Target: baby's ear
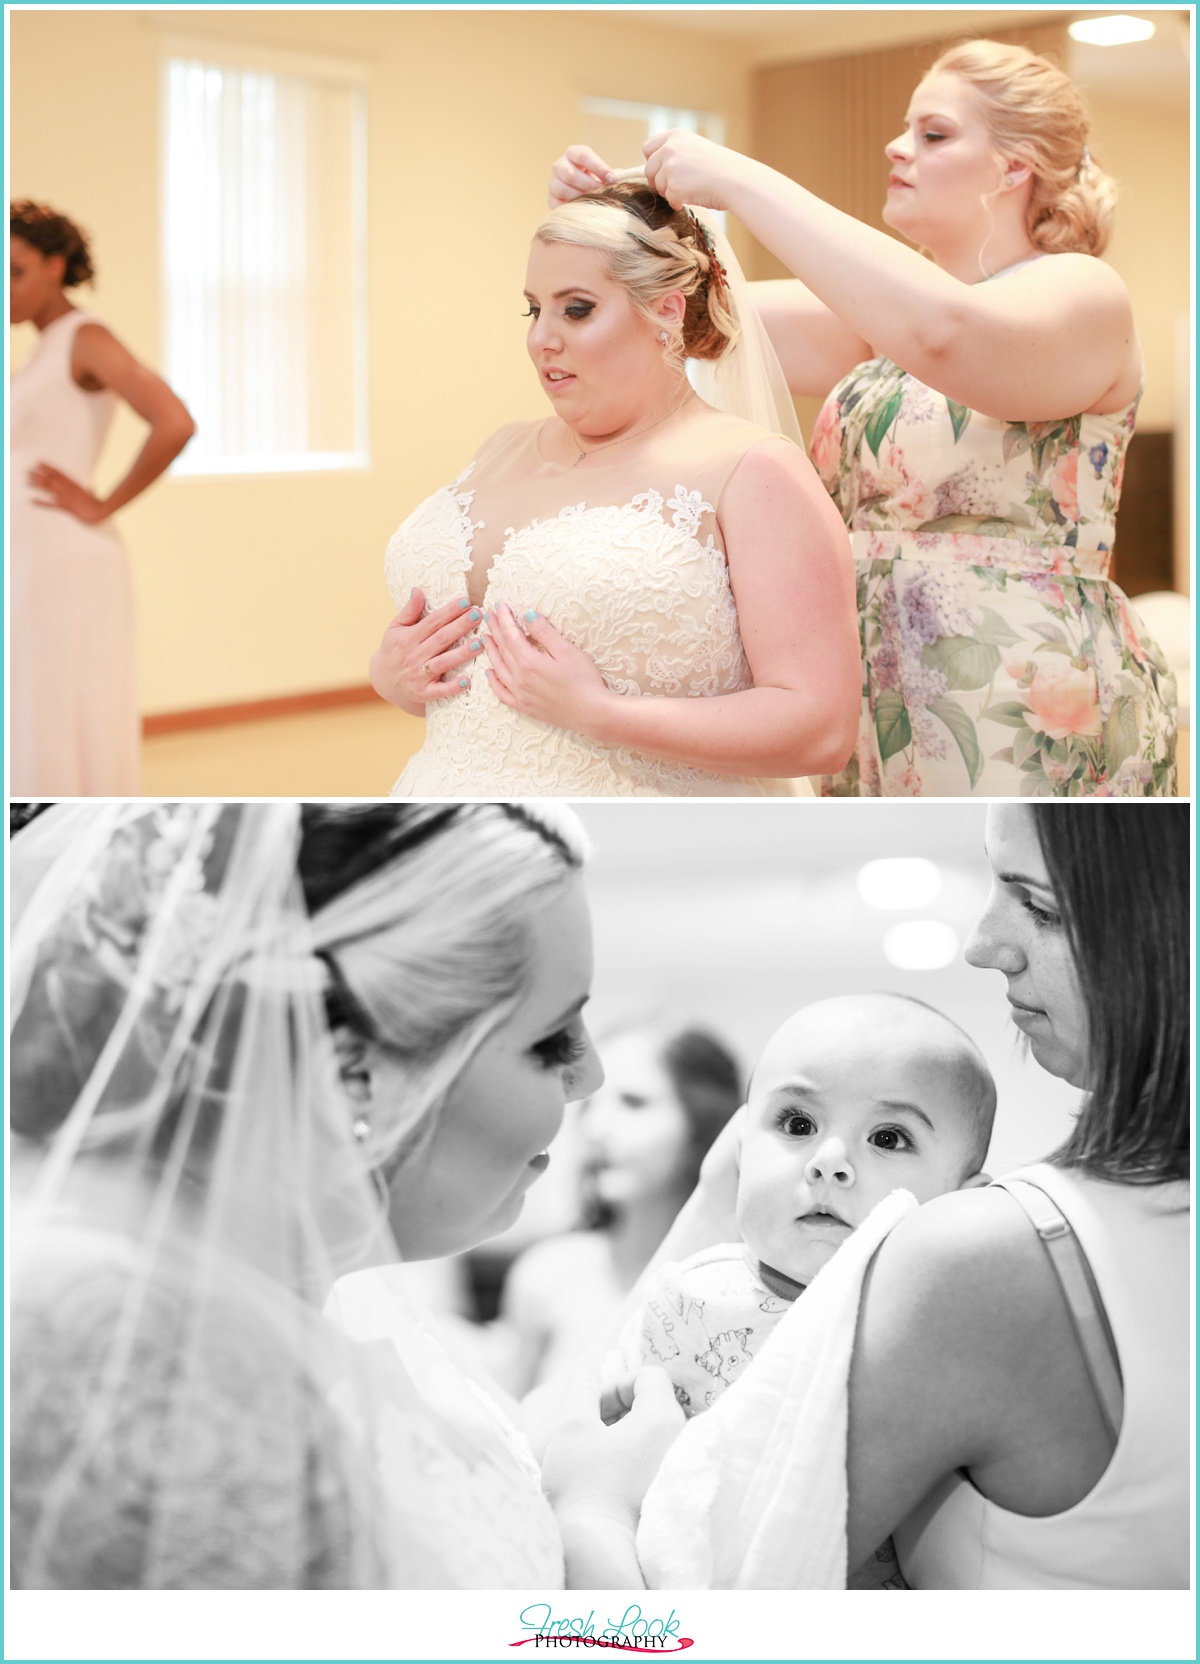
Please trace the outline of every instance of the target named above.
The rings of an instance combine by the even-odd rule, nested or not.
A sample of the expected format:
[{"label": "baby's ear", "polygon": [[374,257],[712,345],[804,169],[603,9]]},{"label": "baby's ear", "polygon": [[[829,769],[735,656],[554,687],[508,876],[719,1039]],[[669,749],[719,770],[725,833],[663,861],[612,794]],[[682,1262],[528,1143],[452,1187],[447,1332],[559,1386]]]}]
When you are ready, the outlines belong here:
[{"label": "baby's ear", "polygon": [[990,1175],[981,1172],[972,1175],[962,1181],[958,1189],[963,1190],[985,1187],[993,1182]]}]

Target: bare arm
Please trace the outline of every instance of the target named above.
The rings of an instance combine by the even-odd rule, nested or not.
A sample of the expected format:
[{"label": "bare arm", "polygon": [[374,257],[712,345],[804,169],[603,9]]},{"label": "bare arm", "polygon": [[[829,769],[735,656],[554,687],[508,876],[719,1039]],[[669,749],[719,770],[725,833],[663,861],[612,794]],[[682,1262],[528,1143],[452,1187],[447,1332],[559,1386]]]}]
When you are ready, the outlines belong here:
[{"label": "bare arm", "polygon": [[126,475],[105,499],[98,499],[89,489],[47,464],[38,464],[30,473],[30,484],[49,494],[49,505],[63,508],[90,524],[100,523],[144,492],[165,470],[195,433],[195,424],[181,400],[159,376],[138,361],[103,325],[87,322],[78,328],[72,350],[72,373],[77,383],[87,391],[111,390],[151,426],[148,436]]},{"label": "bare arm", "polygon": [[915,250],[837,210],[774,169],[691,134],[672,132],[647,141],[647,169],[656,188],[670,199],[729,209],[855,334],[949,398],[1001,420],[1051,420],[1072,412],[1117,409],[1134,395],[1140,376],[1140,359],[1127,292],[1117,274],[1094,257],[1070,254],[1036,261],[996,283],[965,282],[939,269]]},{"label": "bare arm", "polygon": [[530,645],[511,618],[493,616],[489,676],[500,700],[539,720],[579,732],[609,747],[631,747],[651,755],[731,775],[789,776],[837,771],[852,750],[859,706],[861,675],[852,561],[844,525],[804,455],[784,440],[762,442],[746,454],[727,483],[719,509],[742,640],[755,683],[749,690],[710,697],[630,697],[609,691],[592,662],[537,616],[529,621]]},{"label": "bare arm", "polygon": [[963,1468],[986,1498],[1018,1513],[1041,1517],[1074,1506],[1097,1481],[1112,1453],[1049,1259],[1024,1215],[1001,1190],[972,1190],[936,1199],[903,1223],[879,1249],[864,1289],[851,1372],[848,1460],[849,1496],[849,1566],[858,1568],[941,1480]]},{"label": "bare arm", "polygon": [[875,356],[874,348],[795,278],[753,282],[750,286],[754,302],[779,358],[790,390],[800,396],[823,397],[857,365]]}]

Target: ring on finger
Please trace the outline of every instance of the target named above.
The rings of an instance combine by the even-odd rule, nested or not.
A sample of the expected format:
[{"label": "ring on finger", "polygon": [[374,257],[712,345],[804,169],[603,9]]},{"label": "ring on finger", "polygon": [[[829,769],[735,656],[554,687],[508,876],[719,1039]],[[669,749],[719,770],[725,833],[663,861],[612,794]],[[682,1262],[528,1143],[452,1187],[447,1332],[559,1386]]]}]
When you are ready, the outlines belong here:
[{"label": "ring on finger", "polygon": [[430,662],[426,661],[421,668],[427,677],[433,678],[436,674],[433,669]]}]

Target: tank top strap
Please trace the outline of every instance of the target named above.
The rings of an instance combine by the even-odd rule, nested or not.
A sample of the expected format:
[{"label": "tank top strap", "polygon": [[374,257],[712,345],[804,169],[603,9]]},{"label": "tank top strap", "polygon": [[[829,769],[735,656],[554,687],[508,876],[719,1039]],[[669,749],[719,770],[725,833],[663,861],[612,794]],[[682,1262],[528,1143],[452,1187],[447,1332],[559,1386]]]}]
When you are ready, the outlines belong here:
[{"label": "tank top strap", "polygon": [[1042,1242],[1061,1289],[1102,1416],[1115,1443],[1119,1434],[1123,1411],[1123,1385],[1115,1344],[1090,1265],[1078,1240],[1064,1214],[1047,1192],[1027,1177],[1012,1176],[993,1181],[995,1187],[1004,1189],[1025,1212]]},{"label": "tank top strap", "polygon": [[70,366],[75,340],[80,328],[89,323],[100,324],[101,320],[89,312],[73,309],[53,321],[43,332],[40,344],[40,354],[44,361],[56,362],[61,365],[63,372],[73,382]]}]

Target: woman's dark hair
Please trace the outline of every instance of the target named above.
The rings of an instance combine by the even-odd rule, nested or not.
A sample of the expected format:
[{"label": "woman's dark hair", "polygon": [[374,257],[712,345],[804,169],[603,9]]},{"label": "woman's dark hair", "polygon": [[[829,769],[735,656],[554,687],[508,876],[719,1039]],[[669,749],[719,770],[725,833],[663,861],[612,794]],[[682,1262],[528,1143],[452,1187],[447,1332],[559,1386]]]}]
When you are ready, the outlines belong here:
[{"label": "woman's dark hair", "polygon": [[53,805],[48,802],[22,802],[9,805],[9,827],[10,837],[22,829]]},{"label": "woman's dark hair", "polygon": [[[688,1122],[688,1143],[681,1157],[678,1177],[681,1199],[686,1198],[698,1182],[701,1164],[713,1141],[743,1101],[740,1069],[732,1053],[715,1034],[696,1026],[668,1032],[664,1041],[654,1028],[645,1031],[657,1042],[655,1058],[666,1074]],[[615,1214],[611,1206],[585,1188],[583,1211],[585,1229],[604,1229],[613,1222]]]},{"label": "woman's dark hair", "polygon": [[1072,1133],[1053,1158],[1059,1165],[1080,1167],[1094,1176],[1125,1183],[1151,1183],[1190,1176],[1189,810],[1186,804],[1126,805],[1031,805],[1051,881],[1062,909],[1087,1013],[1093,1087]]},{"label": "woman's dark hair", "polygon": [[93,280],[95,273],[88,235],[69,218],[46,204],[40,204],[29,199],[10,202],[10,238],[19,238],[44,256],[63,255],[65,264],[63,286],[67,289]]}]

